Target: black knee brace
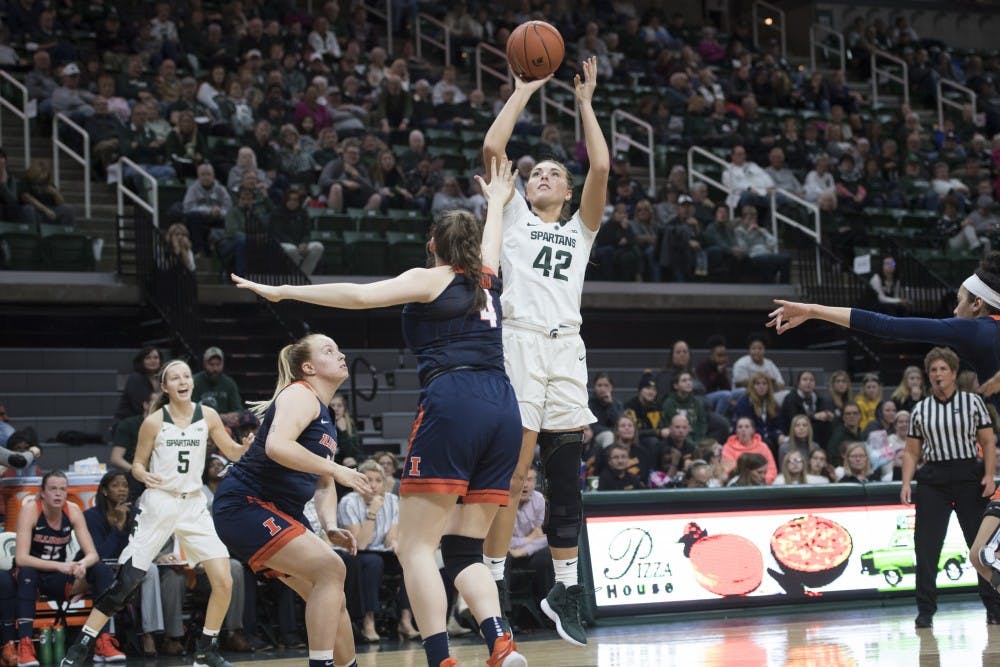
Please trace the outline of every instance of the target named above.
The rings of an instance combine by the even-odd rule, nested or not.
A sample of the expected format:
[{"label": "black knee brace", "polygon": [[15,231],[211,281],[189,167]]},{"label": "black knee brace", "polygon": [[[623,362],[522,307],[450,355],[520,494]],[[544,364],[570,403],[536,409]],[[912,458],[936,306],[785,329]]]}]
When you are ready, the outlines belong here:
[{"label": "black knee brace", "polygon": [[445,574],[453,582],[461,572],[471,565],[483,562],[483,540],[459,535],[444,535],[441,540],[441,551]]},{"label": "black knee brace", "polygon": [[94,602],[94,608],[107,616],[111,617],[121,610],[140,584],[147,572],[133,567],[131,559],[119,567],[117,574],[113,583],[106,591],[102,592]]},{"label": "black knee brace", "polygon": [[572,548],[578,546],[582,514],[582,499],[580,481],[580,467],[583,450],[583,431],[558,433],[544,432],[538,434],[547,502],[545,528],[549,546],[559,548]]}]

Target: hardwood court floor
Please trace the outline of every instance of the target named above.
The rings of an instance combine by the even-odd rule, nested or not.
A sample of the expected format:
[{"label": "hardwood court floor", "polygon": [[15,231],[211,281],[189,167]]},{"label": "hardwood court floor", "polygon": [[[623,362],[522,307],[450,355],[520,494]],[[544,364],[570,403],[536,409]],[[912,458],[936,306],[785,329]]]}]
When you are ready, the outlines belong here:
[{"label": "hardwood court floor", "polygon": [[[872,606],[828,611],[689,620],[682,616],[663,622],[592,628],[587,648],[575,648],[546,633],[524,634],[518,642],[532,667],[977,667],[1000,667],[1000,626],[988,626],[980,603],[943,600],[932,630],[914,630],[914,606]],[[419,642],[404,644],[392,640],[375,649],[359,648],[359,667],[426,667],[426,662]],[[482,644],[461,639],[453,642],[453,653],[462,667],[483,667],[487,654]],[[244,667],[304,667],[304,652],[295,657],[268,658],[263,654],[236,665]]]}]

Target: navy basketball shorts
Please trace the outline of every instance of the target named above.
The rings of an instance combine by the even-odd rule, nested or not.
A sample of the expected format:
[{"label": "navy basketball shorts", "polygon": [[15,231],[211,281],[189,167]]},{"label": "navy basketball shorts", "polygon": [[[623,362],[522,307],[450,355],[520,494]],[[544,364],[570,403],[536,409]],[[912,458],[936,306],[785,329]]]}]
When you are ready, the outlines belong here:
[{"label": "navy basketball shorts", "polygon": [[249,565],[254,572],[275,576],[274,572],[267,569],[266,562],[291,540],[307,532],[308,522],[301,513],[296,516],[283,511],[270,501],[256,497],[253,490],[232,476],[228,476],[221,482],[213,501],[212,513],[217,533],[232,555]]},{"label": "navy basketball shorts", "polygon": [[422,392],[420,404],[411,432],[400,485],[400,495],[415,494],[443,494],[460,496],[463,503],[491,503],[506,505],[509,498],[510,481],[519,455],[522,434],[520,414],[517,399],[506,375],[500,372],[457,370],[436,377]]}]

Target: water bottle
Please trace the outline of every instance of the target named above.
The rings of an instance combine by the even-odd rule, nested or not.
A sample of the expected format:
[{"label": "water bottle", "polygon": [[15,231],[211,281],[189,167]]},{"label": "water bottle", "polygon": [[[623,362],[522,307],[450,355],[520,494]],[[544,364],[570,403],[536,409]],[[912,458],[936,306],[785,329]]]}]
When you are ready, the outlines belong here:
[{"label": "water bottle", "polygon": [[40,632],[39,649],[39,660],[42,667],[52,667],[53,663],[52,634],[50,628],[45,628]]},{"label": "water bottle", "polygon": [[696,254],[695,276],[708,276],[708,264],[707,255],[703,250],[699,250]]},{"label": "water bottle", "polygon": [[55,625],[52,635],[53,659],[55,664],[59,665],[65,656],[65,638],[66,631],[62,624]]}]

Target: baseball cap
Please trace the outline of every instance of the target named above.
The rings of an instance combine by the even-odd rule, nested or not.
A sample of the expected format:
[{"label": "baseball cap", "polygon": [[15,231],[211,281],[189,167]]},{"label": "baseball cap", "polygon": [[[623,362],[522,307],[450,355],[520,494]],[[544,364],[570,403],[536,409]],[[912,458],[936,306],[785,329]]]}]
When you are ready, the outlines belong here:
[{"label": "baseball cap", "polygon": [[259,58],[263,56],[260,50],[255,48],[252,48],[245,53],[245,59],[249,59],[253,57],[257,57]]},{"label": "baseball cap", "polygon": [[65,76],[79,75],[80,71],[79,67],[74,63],[70,63],[63,67],[62,71],[62,75]]},{"label": "baseball cap", "polygon": [[678,204],[693,204],[693,198],[685,194],[678,197]]},{"label": "baseball cap", "polygon": [[642,375],[639,382],[638,386],[638,390],[641,390],[647,387],[656,387],[654,376],[652,372],[647,370]]},{"label": "baseball cap", "polygon": [[224,356],[223,352],[220,348],[216,346],[212,346],[205,350],[203,357],[203,361],[208,361],[213,358],[217,357],[224,361]]}]

